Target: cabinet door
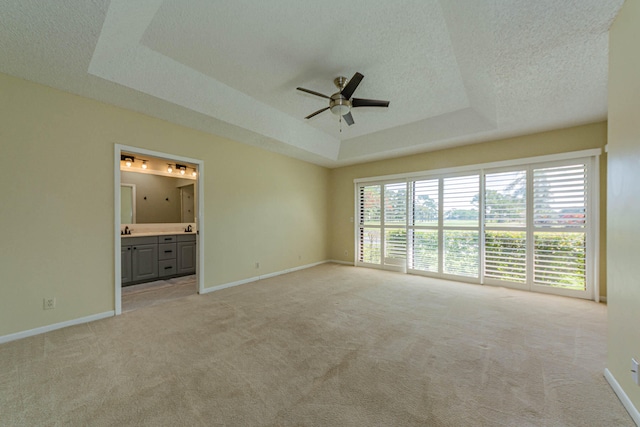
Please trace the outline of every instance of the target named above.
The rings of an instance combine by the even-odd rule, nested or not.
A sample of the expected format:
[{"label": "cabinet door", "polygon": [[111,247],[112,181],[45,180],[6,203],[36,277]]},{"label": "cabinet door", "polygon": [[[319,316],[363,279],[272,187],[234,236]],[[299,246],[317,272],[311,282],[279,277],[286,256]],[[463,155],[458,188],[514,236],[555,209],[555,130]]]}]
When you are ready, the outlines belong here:
[{"label": "cabinet door", "polygon": [[149,279],[158,277],[158,256],[157,252],[158,244],[146,244],[144,245],[136,245],[132,247],[132,280],[135,281]]},{"label": "cabinet door", "polygon": [[121,246],[121,280],[122,286],[132,281],[132,246]]},{"label": "cabinet door", "polygon": [[194,274],[196,270],[196,242],[178,242],[178,255],[177,259],[178,263],[177,274]]}]

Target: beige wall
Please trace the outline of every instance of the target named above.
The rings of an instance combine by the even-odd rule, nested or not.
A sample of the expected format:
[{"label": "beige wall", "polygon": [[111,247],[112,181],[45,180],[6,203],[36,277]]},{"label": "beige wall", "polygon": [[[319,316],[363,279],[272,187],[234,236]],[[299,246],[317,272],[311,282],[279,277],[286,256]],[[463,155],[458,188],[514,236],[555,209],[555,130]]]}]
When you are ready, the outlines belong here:
[{"label": "beige wall", "polygon": [[[327,235],[329,170],[317,166],[115,107],[0,74],[0,195],[0,243],[0,336],[108,311],[114,310],[114,147],[116,143],[202,160],[205,164],[205,286],[209,287],[324,260],[328,257]],[[57,297],[57,309],[42,310],[44,297]],[[255,270],[255,261],[261,262],[261,269]]]},{"label": "beige wall", "polygon": [[[596,148],[604,148],[608,134],[606,122],[593,124],[541,133],[520,137],[488,142],[393,159],[333,169],[331,173],[331,217],[330,252],[332,259],[350,262],[354,262],[354,225],[350,220],[354,215],[354,179],[469,165]],[[605,203],[606,177],[601,174],[601,215],[605,214]],[[603,254],[600,279],[601,295],[606,295],[606,282],[604,256]],[[601,253],[605,254],[605,222],[602,220],[601,235]]]},{"label": "beige wall", "polygon": [[[521,137],[330,170],[129,111],[0,74],[0,158],[4,159],[0,173],[0,186],[3,196],[0,206],[0,249],[0,336],[107,311],[114,310],[113,183],[113,156],[115,143],[203,160],[205,164],[205,286],[210,287],[328,259],[353,261],[353,179],[357,178],[450,167],[601,147],[605,144],[607,131],[606,122]],[[57,297],[56,310],[41,310],[44,297]],[[260,262],[262,268],[255,270],[255,262]]]},{"label": "beige wall", "polygon": [[610,31],[609,96],[609,130],[608,249],[608,307],[609,332],[608,337],[608,368],[636,408],[640,410],[640,388],[631,381],[630,362],[632,357],[640,358],[640,163],[640,56],[638,48],[640,37],[640,0],[627,0]]}]

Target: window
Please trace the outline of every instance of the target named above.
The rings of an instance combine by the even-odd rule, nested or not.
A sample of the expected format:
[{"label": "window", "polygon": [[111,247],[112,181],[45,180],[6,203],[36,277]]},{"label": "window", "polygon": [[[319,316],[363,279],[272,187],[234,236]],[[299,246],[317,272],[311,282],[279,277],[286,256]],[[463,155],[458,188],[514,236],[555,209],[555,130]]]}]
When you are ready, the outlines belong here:
[{"label": "window", "polygon": [[381,263],[381,199],[381,191],[380,186],[372,186],[360,187],[359,214],[359,221],[360,225],[359,234],[360,238],[359,251],[360,262],[366,263],[377,264]]},{"label": "window", "polygon": [[590,225],[590,194],[597,196],[597,190],[589,186],[597,156],[572,159],[568,156],[563,160],[495,167],[482,167],[476,170],[406,177],[401,181],[357,184],[359,222],[357,226],[357,265],[378,266],[412,273],[568,295],[592,297],[595,256],[596,227]]},{"label": "window", "polygon": [[480,182],[478,174],[472,175],[443,178],[443,273],[446,274],[477,278],[479,274],[479,200]]},{"label": "window", "polygon": [[409,184],[411,190],[410,217],[408,229],[409,242],[408,244],[410,251],[408,255],[409,269],[437,273],[439,269],[439,234],[438,230],[439,224],[439,180],[435,179],[414,181]]},{"label": "window", "polygon": [[533,280],[535,285],[586,291],[586,215],[587,175],[586,164],[581,163],[534,169],[533,174],[534,207],[533,211],[534,231],[534,257]]},{"label": "window", "polygon": [[485,174],[484,203],[484,276],[486,280],[526,283],[526,256],[527,242],[526,187],[527,173],[525,169]]},{"label": "window", "polygon": [[358,254],[359,263],[389,267],[393,269],[406,270],[407,238],[407,186],[406,182],[360,186],[358,203],[359,209],[359,218],[358,231],[359,235]]}]

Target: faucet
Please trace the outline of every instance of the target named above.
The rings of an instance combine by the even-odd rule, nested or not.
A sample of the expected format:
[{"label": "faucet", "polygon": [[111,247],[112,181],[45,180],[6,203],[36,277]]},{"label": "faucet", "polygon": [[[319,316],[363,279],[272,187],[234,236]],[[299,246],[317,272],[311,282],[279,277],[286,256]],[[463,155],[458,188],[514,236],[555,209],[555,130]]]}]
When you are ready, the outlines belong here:
[{"label": "faucet", "polygon": [[121,235],[131,235],[131,231],[133,231],[129,229],[128,226],[125,226],[125,228],[122,232],[121,230]]},{"label": "faucet", "polygon": [[193,230],[192,231],[192,226],[190,225],[189,224],[187,228],[185,228],[185,232],[192,232]]}]

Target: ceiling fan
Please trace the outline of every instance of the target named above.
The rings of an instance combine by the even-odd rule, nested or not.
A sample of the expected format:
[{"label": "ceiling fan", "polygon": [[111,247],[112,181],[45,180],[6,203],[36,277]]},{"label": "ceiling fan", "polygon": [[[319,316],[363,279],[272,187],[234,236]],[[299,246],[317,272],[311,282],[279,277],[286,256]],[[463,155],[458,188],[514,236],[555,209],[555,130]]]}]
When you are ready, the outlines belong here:
[{"label": "ceiling fan", "polygon": [[338,87],[339,91],[330,96],[325,95],[311,90],[299,87],[296,89],[304,92],[321,97],[329,99],[329,106],[321,109],[304,118],[309,119],[324,111],[329,110],[334,114],[341,116],[346,121],[349,126],[353,125],[354,121],[351,112],[351,108],[362,107],[389,107],[389,101],[385,101],[369,99],[351,98],[354,92],[362,80],[364,76],[356,71],[353,77],[349,80],[341,76],[334,79],[334,84]]}]

